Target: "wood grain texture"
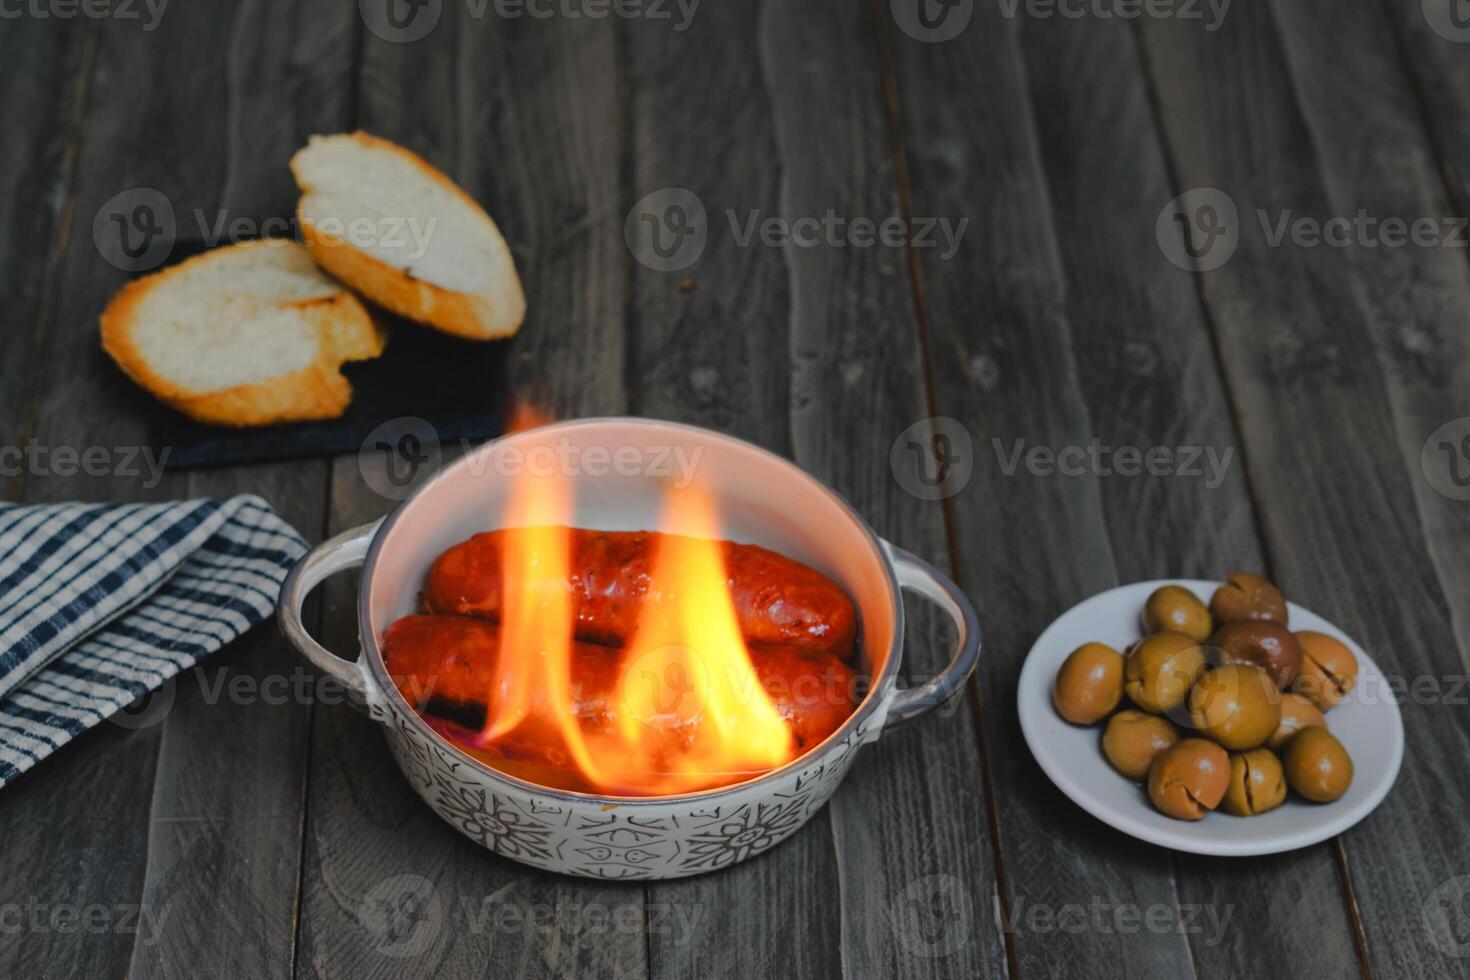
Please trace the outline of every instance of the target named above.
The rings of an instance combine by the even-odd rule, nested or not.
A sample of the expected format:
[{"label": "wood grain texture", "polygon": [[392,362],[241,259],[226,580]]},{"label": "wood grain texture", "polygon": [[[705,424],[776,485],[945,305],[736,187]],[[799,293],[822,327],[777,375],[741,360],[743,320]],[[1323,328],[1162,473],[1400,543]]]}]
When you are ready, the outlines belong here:
[{"label": "wood grain texture", "polygon": [[[1067,280],[1067,317],[1093,433],[1104,446],[1170,453],[1159,475],[1110,473],[1098,482],[1120,581],[1176,577],[1219,579],[1233,569],[1265,569],[1246,480],[1246,459],[1239,445],[1193,276],[1169,263],[1153,237],[1159,209],[1173,196],[1131,29],[1121,22],[1030,20],[1022,30],[1036,130]],[[1314,975],[1357,978],[1360,964],[1331,846],[1325,845],[1264,861],[1225,862],[1178,855],[1174,867],[1190,949],[1201,976],[1291,976],[1296,935],[1314,935]]]},{"label": "wood grain texture", "polygon": [[[88,866],[81,894],[111,908],[141,908],[141,927],[91,935],[84,944],[62,936],[77,973],[194,976],[236,968],[262,976],[290,972],[304,780],[306,708],[299,703],[269,704],[205,693],[190,671],[170,690],[174,707],[158,722],[138,732],[106,725],[39,771],[34,800],[52,812],[75,812],[74,827],[34,820],[23,783],[7,801],[6,817],[32,821],[58,842],[89,840],[107,856]],[[122,19],[101,23],[77,185],[78,199],[60,277],[57,315],[47,324],[35,437],[45,445],[118,447],[148,445],[147,433],[161,409],[127,382],[97,348],[96,315],[126,274],[106,263],[93,236],[93,217],[106,200],[133,187],[152,187],[169,200],[182,235],[198,213],[233,218],[289,215],[289,177],[283,163],[296,141],[280,108],[290,90],[311,93],[311,74],[328,71],[333,59],[319,50],[293,52],[291,38],[305,34],[330,45],[329,23],[223,3],[192,7],[160,20],[154,32]],[[255,492],[278,504],[287,520],[315,535],[319,528],[326,470],[324,464],[244,468],[192,477],[109,474],[31,481],[27,498],[153,499]],[[287,672],[292,664],[278,636],[260,629],[200,668],[213,685],[243,674],[255,681]],[[273,172],[258,173],[264,143],[267,135],[275,136]],[[87,799],[87,806],[58,806],[47,786]],[[310,68],[296,73],[273,59],[308,54]],[[39,847],[29,873],[57,878]],[[117,83],[120,78],[146,78],[154,87],[145,92]],[[264,183],[274,188],[274,201],[262,201],[255,191]],[[224,68],[204,56],[210,50],[225,52]],[[170,134],[174,142],[161,148],[159,131]],[[341,46],[335,64],[347,65]],[[245,144],[253,153],[230,153]]]},{"label": "wood grain texture", "polygon": [[[0,885],[6,904],[39,911],[21,930],[0,935],[0,973],[7,975],[117,975],[125,970],[134,942],[153,933],[139,929],[153,781],[160,729],[129,730],[105,724],[84,735],[6,789],[0,824],[7,845],[0,852]],[[93,215],[129,173],[118,161],[120,127],[102,125],[91,111],[77,123],[74,190],[56,186],[47,207],[70,218],[68,226],[34,246],[52,270],[22,287],[34,292],[33,320],[16,328],[33,333],[35,374],[22,384],[35,395],[19,438],[32,439],[51,456],[58,447],[137,447],[145,442],[146,427],[139,412],[119,412],[113,394],[140,402],[98,350],[96,317],[109,294],[127,278],[102,260],[91,234]],[[106,471],[63,473],[39,462],[20,485],[22,501],[40,503],[71,499],[163,499],[184,494],[184,481],[171,477],[149,487],[141,477]],[[7,22],[6,34],[35,57],[43,56],[45,30],[62,30],[59,42],[86,50],[100,24]],[[52,924],[51,915],[95,906],[108,909],[107,929],[63,933]],[[54,97],[79,84],[78,92],[94,92],[100,72],[68,77],[97,54],[87,54],[54,77]],[[70,113],[62,103],[55,106],[57,125]],[[152,924],[167,914],[162,909],[147,909]]]},{"label": "wood grain texture", "polygon": [[[1232,198],[1240,216],[1236,251],[1225,265],[1201,278],[1245,440],[1271,562],[1282,588],[1358,637],[1392,677],[1437,684],[1441,692],[1464,675],[1464,659],[1449,622],[1449,607],[1416,506],[1417,468],[1407,461],[1396,430],[1394,402],[1354,280],[1362,275],[1340,248],[1272,245],[1260,218],[1273,225],[1284,212],[1325,221],[1336,209],[1323,183],[1330,149],[1318,146],[1287,76],[1288,64],[1268,8],[1237,7],[1220,31],[1207,39],[1161,21],[1144,24],[1143,36],[1171,157],[1181,187],[1217,186]],[[1341,838],[1349,874],[1362,911],[1370,969],[1378,975],[1461,976],[1470,965],[1435,948],[1424,918],[1434,889],[1466,867],[1469,842],[1464,823],[1451,817],[1466,806],[1463,789],[1438,775],[1460,757],[1470,720],[1444,697],[1406,699],[1402,705],[1407,741],[1404,767],[1390,796],[1372,816]],[[1375,59],[1368,48],[1360,61],[1342,58],[1341,71],[1361,71]],[[1352,438],[1321,438],[1325,426]]]},{"label": "wood grain texture", "polygon": [[[1434,163],[1447,180],[1461,215],[1470,213],[1470,124],[1470,61],[1465,56],[1470,47],[1470,27],[1462,7],[1456,7],[1454,0],[1379,0],[1378,10],[1391,22],[1401,64],[1399,80],[1393,86],[1400,90],[1405,77],[1410,83],[1417,106],[1403,122],[1422,120],[1423,129],[1415,136],[1414,145],[1431,144],[1436,152]],[[1353,20],[1377,19],[1371,4],[1355,10]]]},{"label": "wood grain texture", "polygon": [[[964,696],[931,717],[878,741],[829,805],[840,882],[841,962],[845,976],[1003,977],[1008,969],[1001,929],[988,911],[996,891],[996,873],[974,714]],[[943,502],[919,499],[905,490],[890,466],[890,451],[902,432],[929,414],[921,348],[903,248],[846,243],[840,239],[819,247],[788,246],[781,250],[790,277],[791,303],[787,316],[792,451],[796,462],[842,494],[887,539],[948,569],[949,552]],[[850,220],[890,221],[902,216],[873,19],[860,5],[826,2],[800,5],[768,3],[761,10],[758,43],[773,104],[775,141],[783,164],[778,197],[779,214],[792,221],[833,212]],[[945,669],[954,637],[921,602],[910,604],[902,677],[917,684]]]},{"label": "wood grain texture", "polygon": [[[153,941],[135,944],[129,974],[132,978],[218,975],[285,976],[293,965],[311,707],[324,690],[271,622],[179,680],[174,708],[164,723],[153,796],[143,905],[170,910],[166,926]],[[161,82],[149,106],[151,125],[180,137],[174,149],[161,155],[159,176],[143,175],[175,200],[181,236],[244,221],[254,227],[291,218],[297,193],[286,162],[312,132],[344,126],[352,62],[352,12],[339,6],[217,3],[183,8],[162,20],[148,46],[127,37],[104,49],[104,65],[150,74]],[[263,495],[310,541],[321,533],[328,469],[324,460],[193,471],[186,483],[190,496],[226,496],[247,491]],[[191,44],[216,53],[212,59],[181,62],[175,53]]]},{"label": "wood grain texture", "polygon": [[[1417,34],[1426,10],[1416,3],[1403,48],[1388,42],[1394,30],[1380,5],[1355,4],[1311,30],[1320,5],[1308,3],[1291,7],[1273,6],[1305,120],[1319,154],[1323,185],[1335,213],[1412,221],[1428,218],[1440,224],[1449,244],[1429,247],[1356,247],[1345,252],[1354,269],[1354,283],[1378,357],[1405,466],[1409,469],[1426,542],[1450,612],[1460,650],[1470,650],[1470,504],[1435,490],[1422,467],[1426,449],[1433,467],[1444,473],[1448,464],[1442,446],[1428,441],[1444,424],[1470,416],[1470,266],[1470,229],[1470,174],[1462,154],[1470,151],[1463,115],[1470,105],[1470,42],[1452,43],[1429,32],[1437,44]],[[1449,43],[1460,59],[1445,59],[1441,45]],[[1347,60],[1334,54],[1348,46],[1358,54]],[[1470,466],[1470,456],[1456,452],[1459,467]]]},{"label": "wood grain texture", "polygon": [[[988,749],[993,764],[1008,885],[1006,910],[1022,974],[1065,972],[1088,965],[1129,975],[1190,975],[1184,938],[1166,933],[1124,933],[1106,928],[1060,931],[1055,916],[1076,914],[1095,905],[1135,907],[1171,917],[1176,899],[1169,858],[1099,826],[1069,802],[1036,770],[1020,738],[1015,707],[1015,678],[1026,650],[1048,621],[1083,598],[1118,583],[1106,539],[1089,540],[1082,528],[1102,526],[1097,499],[1087,500],[1081,488],[1047,486],[1045,479],[981,473],[955,503],[960,545],[963,586],[985,596],[992,661],[984,665],[981,681]],[[970,336],[962,346],[967,359],[940,373],[941,411],[964,422],[983,453],[993,452],[993,439],[1010,446],[1022,431],[1050,446],[1085,445],[1091,431],[1080,421],[1065,429],[1057,416],[1017,420],[1014,410],[983,414],[955,393],[959,382],[942,379],[964,362],[1001,384],[1003,378],[1026,379],[1026,384],[1061,384],[1060,375],[1041,375],[980,338]],[[1042,562],[1039,554],[1069,555],[1077,565],[1057,576]],[[997,569],[965,555],[989,553]],[[1016,356],[1050,358],[1051,352],[1022,351]],[[951,339],[936,328],[935,341],[947,347]],[[971,312],[988,319],[1000,309]],[[1012,309],[1024,321],[1035,313]],[[939,358],[960,354],[950,347]],[[965,381],[979,389],[978,378]]]},{"label": "wood grain texture", "polygon": [[[19,448],[28,425],[36,352],[55,297],[54,273],[59,254],[58,239],[66,225],[71,197],[71,179],[80,133],[79,118],[95,36],[85,29],[53,19],[26,18],[9,24],[0,37],[0,62],[8,66],[6,98],[0,99],[0,130],[8,134],[0,148],[0,267],[7,271],[0,279],[0,308],[5,311],[6,342],[0,364],[0,445]],[[0,473],[0,495],[15,498],[24,483],[24,467],[7,458],[5,472]]]},{"label": "wood grain texture", "polygon": [[[1461,249],[1270,248],[1255,215],[1465,215],[1470,197],[1470,47],[1437,34],[1426,12],[1457,0],[1235,4],[1217,33],[1191,23],[1009,19],[988,3],[952,42],[921,44],[896,26],[889,3],[702,3],[690,22],[497,15],[495,6],[445,1],[427,37],[399,44],[365,26],[357,3],[211,2],[169,6],[154,31],[123,20],[6,19],[0,34],[0,257],[8,336],[0,362],[0,445],[136,447],[163,411],[97,351],[95,315],[128,274],[103,261],[92,218],[120,190],[152,186],[168,197],[184,236],[225,219],[286,217],[296,198],[285,161],[309,133],[364,127],[423,152],[487,205],[511,244],[530,302],[510,381],[519,399],[554,417],[633,413],[700,423],[768,446],[832,484],[889,539],[953,570],[980,607],[987,639],[976,698],[870,747],[830,805],[778,851],[712,876],[645,887],[601,885],[543,874],[488,854],[432,814],[400,776],[375,725],[343,705],[225,693],[305,676],[273,628],[258,630],[179,682],[165,720],[137,731],[104,724],[5,790],[0,815],[0,906],[105,908],[138,924],[113,931],[0,930],[0,976],[1005,976],[1009,944],[1021,977],[1284,976],[1311,939],[1313,976],[1355,976],[1359,966],[1337,856],[1360,910],[1371,974],[1451,977],[1470,968],[1433,945],[1424,919],[1470,862],[1466,791],[1453,780],[1470,735],[1462,705],[1404,703],[1410,750],[1397,788],[1379,812],[1336,844],[1259,862],[1174,858],[1106,829],[1068,801],[1035,769],[1015,719],[1015,676],[1027,647],[1053,615],[1118,581],[1266,566],[1292,595],[1357,634],[1392,675],[1456,691],[1470,648],[1470,505],[1435,492],[1418,459],[1430,431],[1470,412],[1470,268]],[[50,472],[0,484],[31,502],[261,493],[311,539],[379,517],[394,505],[368,486],[382,459],[371,456],[164,476]],[[916,218],[970,219],[958,254],[869,247],[740,244],[750,218],[887,217],[905,211]],[[1220,478],[1010,473],[1002,457],[1017,447],[1091,445],[1236,450]],[[1243,241],[1228,265],[1198,279],[1166,263],[1153,237],[1158,209],[1185,187],[1223,187],[1240,207]],[[660,273],[629,259],[623,221],[636,200],[667,186],[691,188],[707,208],[709,243],[689,268]],[[899,433],[937,410],[970,433],[974,476],[948,507],[906,494],[888,456]],[[319,632],[333,650],[355,649],[355,583],[346,575],[324,588]],[[916,606],[904,673],[920,679],[942,666],[948,632]],[[1062,926],[1101,908],[1159,910],[1197,932]],[[881,50],[895,68],[901,168],[894,166]]]},{"label": "wood grain texture", "polygon": [[[1196,971],[1187,937],[1174,929],[1118,930],[1111,915],[1124,906],[1177,922],[1175,883],[1170,855],[1108,829],[1065,798],[1037,768],[1020,735],[1014,681],[1031,642],[1052,618],[1077,601],[1117,584],[1120,566],[1108,529],[1110,515],[1130,520],[1125,486],[1107,492],[1096,474],[1065,477],[1006,462],[1017,448],[1087,446],[1095,436],[1138,438],[1136,416],[1123,423],[1111,398],[1099,399],[1106,428],[1095,425],[1081,376],[1101,368],[1097,331],[1111,319],[1106,306],[1088,313],[1085,295],[1069,300],[1069,272],[1085,285],[1091,269],[1077,258],[1107,244],[1100,220],[1082,242],[1069,242],[1064,256],[1058,238],[1066,233],[1053,207],[1031,120],[1033,111],[1015,25],[997,7],[976,4],[970,23],[953,40],[929,44],[890,24],[915,218],[972,219],[961,248],[949,261],[935,248],[915,249],[939,411],[963,424],[973,442],[973,476],[952,502],[963,586],[983,598],[988,647],[979,672],[986,742],[992,766],[1008,890],[1003,899],[1021,976],[1190,976]],[[1131,279],[1113,285],[1110,301],[1140,317],[1168,296],[1139,291]],[[1131,563],[1156,565],[1167,545],[1157,543]],[[1071,94],[1048,107],[1053,112],[1086,111]],[[1075,341],[1070,313],[1085,316]],[[1134,541],[1118,540],[1117,551],[1133,551]],[[1129,332],[1147,331],[1146,323],[1129,322]],[[985,93],[983,98],[956,98],[961,93]],[[1170,488],[1145,489],[1158,497]]]},{"label": "wood grain texture", "polygon": [[[687,31],[672,36],[666,26],[651,22],[622,24],[629,92],[630,166],[625,194],[628,207],[668,188],[686,188],[700,200],[708,223],[708,240],[692,267],[666,273],[631,264],[629,373],[631,406],[635,414],[698,424],[745,439],[789,457],[790,282],[782,253],[758,245],[742,248],[729,231],[724,212],[774,214],[779,206],[779,166],[784,157],[772,125],[774,108],[759,49],[761,11],[756,3],[704,5]],[[778,849],[718,874],[650,886],[649,903],[682,905],[702,910],[702,928],[695,943],[681,945],[649,937],[650,974],[659,977],[760,975],[784,969],[812,977],[839,976],[841,931],[836,858],[829,813],[823,810]],[[659,237],[671,230],[661,202],[656,208]]]},{"label": "wood grain texture", "polygon": [[[528,296],[528,321],[513,341],[516,396],[557,417],[623,412],[623,260],[618,174],[620,151],[614,34],[607,21],[473,18],[464,5],[444,4],[442,21],[419,43],[394,43],[365,31],[358,125],[415,149],[451,175],[493,215],[513,250]],[[546,874],[489,854],[445,823],[417,798],[393,763],[376,725],[344,707],[316,713],[297,972],[313,976],[645,976],[647,915],[642,887],[598,884]],[[371,491],[356,457],[334,463],[329,522],[333,533],[380,516],[394,504]],[[355,584],[344,579],[327,585],[324,635],[330,648],[345,652],[356,648]],[[370,469],[385,462],[371,454],[360,464]],[[604,913],[612,927],[595,926]]]},{"label": "wood grain texture", "polygon": [[[700,197],[709,225],[705,250],[688,269],[664,272],[634,264],[632,290],[636,343],[631,369],[639,414],[695,422],[766,445],[831,483],[893,539],[942,562],[946,547],[941,506],[905,495],[888,467],[888,449],[906,426],[928,414],[902,248],[846,246],[844,242],[774,246],[740,236],[755,222],[836,216],[880,221],[900,214],[871,21],[863,8],[833,3],[795,5],[746,3],[701,8],[690,30],[674,38],[646,23],[627,29],[633,139],[630,205],[663,187],[686,187]],[[931,976],[995,975],[1005,970],[1000,933],[987,911],[995,885],[973,721],[964,706],[873,747],[829,806],[780,849],[715,876],[654,885],[649,903],[691,904],[706,911],[696,944],[650,936],[651,970],[656,977],[760,974]],[[917,630],[909,647],[912,676],[928,677],[948,659],[942,631]],[[947,821],[943,813],[967,813],[970,819]]]}]

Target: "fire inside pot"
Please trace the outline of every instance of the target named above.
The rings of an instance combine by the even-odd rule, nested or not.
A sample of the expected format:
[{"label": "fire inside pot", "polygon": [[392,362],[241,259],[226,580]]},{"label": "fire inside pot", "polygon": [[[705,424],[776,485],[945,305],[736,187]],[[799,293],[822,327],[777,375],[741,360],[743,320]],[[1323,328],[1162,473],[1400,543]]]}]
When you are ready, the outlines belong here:
[{"label": "fire inside pot", "polygon": [[421,597],[422,613],[393,622],[383,637],[386,665],[400,691],[440,735],[499,771],[551,788],[619,796],[651,796],[693,792],[741,781],[791,762],[835,731],[853,712],[867,681],[856,671],[857,616],[852,602],[837,584],[808,566],[764,548],[719,540],[718,516],[708,495],[697,487],[669,492],[661,525],[692,533],[593,531],[566,526],[572,503],[566,482],[527,479],[511,500],[501,530],[482,533],[448,549],[432,564]]}]

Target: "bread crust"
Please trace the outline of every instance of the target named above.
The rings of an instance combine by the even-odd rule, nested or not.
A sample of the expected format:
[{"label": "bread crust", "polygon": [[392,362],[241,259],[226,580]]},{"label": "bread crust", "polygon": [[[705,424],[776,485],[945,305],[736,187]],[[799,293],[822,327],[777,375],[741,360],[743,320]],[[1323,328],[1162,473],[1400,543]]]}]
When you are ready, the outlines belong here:
[{"label": "bread crust", "polygon": [[313,258],[323,269],[375,303],[395,313],[456,336],[476,340],[494,340],[513,336],[523,322],[526,307],[523,289],[503,237],[487,212],[450,178],[415,153],[388,140],[360,131],[333,139],[350,138],[364,147],[397,154],[449,193],[493,228],[512,266],[511,286],[503,297],[449,290],[416,278],[376,258],[351,243],[322,233],[306,215],[304,205],[315,188],[304,180],[298,161],[305,148],[292,157],[291,170],[303,195],[297,209],[298,229]]},{"label": "bread crust", "polygon": [[[100,317],[101,347],[131,379],[165,404],[198,421],[218,426],[245,427],[340,417],[352,400],[352,388],[339,369],[343,361],[376,357],[386,347],[387,333],[355,296],[343,290],[330,297],[291,303],[316,323],[319,344],[313,362],[304,368],[257,382],[206,392],[192,391],[159,375],[141,355],[130,330],[145,297],[189,264],[220,255],[216,249],[125,285],[112,299]],[[332,331],[346,328],[365,340],[347,357],[332,340]],[[231,248],[252,247],[262,243],[247,241]]]}]

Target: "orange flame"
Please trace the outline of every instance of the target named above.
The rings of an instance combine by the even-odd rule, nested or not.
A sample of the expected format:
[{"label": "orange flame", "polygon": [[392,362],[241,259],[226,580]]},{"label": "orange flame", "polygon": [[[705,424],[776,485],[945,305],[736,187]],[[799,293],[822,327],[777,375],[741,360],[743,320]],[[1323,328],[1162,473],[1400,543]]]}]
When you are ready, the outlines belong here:
[{"label": "orange flame", "polygon": [[672,729],[688,732],[677,750],[653,761],[663,765],[654,786],[661,793],[681,792],[715,778],[727,782],[781,765],[794,756],[792,734],[766,693],[749,657],[728,588],[715,511],[708,494],[695,486],[669,495],[663,526],[677,528],[680,534],[661,537],[653,562],[654,586],[632,642],[621,685],[620,734],[628,745],[640,747],[645,756],[657,757],[669,740],[660,735]]},{"label": "orange flame", "polygon": [[573,484],[567,477],[521,475],[500,523],[505,529],[501,644],[489,703],[493,706],[476,744],[487,749],[530,742],[543,746],[552,764],[517,764],[504,753],[484,756],[496,766],[541,784],[619,794],[674,794],[735,782],[786,763],[798,754],[793,734],[764,689],[749,656],[728,587],[716,511],[708,494],[696,487],[670,493],[660,525],[679,533],[661,536],[652,560],[652,583],[635,634],[622,649],[605,648],[618,671],[610,718],[579,719],[574,708],[580,694],[572,667],[576,653],[574,597],[566,584],[577,572],[570,567]]},{"label": "orange flame", "polygon": [[512,434],[543,426],[554,420],[550,415],[537,408],[528,401],[521,399],[514,400],[505,414],[505,429],[508,434]]},{"label": "orange flame", "polygon": [[570,530],[564,522],[571,509],[570,483],[552,476],[523,476],[521,487],[508,506],[507,520],[519,528],[505,537],[501,654],[497,659],[493,693],[489,703],[496,706],[479,738],[481,745],[490,745],[526,724],[541,740],[549,737],[565,751],[571,763],[595,784],[603,785],[612,779],[593,755],[572,709],[573,681],[571,676],[574,623],[571,594],[564,585],[570,574]]}]

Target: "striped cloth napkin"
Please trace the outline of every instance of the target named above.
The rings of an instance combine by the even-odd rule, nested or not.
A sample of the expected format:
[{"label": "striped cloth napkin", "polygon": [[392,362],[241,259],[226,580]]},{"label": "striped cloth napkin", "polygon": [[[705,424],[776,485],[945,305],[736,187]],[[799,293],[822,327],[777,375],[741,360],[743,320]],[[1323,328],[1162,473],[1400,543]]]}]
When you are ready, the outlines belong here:
[{"label": "striped cloth napkin", "polygon": [[74,503],[38,506],[0,504],[0,787],[78,735],[271,615],[283,579],[306,544],[259,496],[243,495],[227,499],[204,499],[152,505]]}]

